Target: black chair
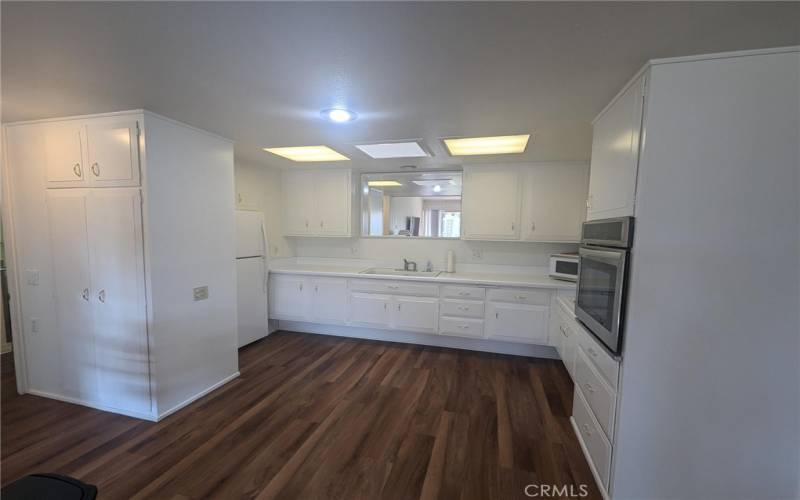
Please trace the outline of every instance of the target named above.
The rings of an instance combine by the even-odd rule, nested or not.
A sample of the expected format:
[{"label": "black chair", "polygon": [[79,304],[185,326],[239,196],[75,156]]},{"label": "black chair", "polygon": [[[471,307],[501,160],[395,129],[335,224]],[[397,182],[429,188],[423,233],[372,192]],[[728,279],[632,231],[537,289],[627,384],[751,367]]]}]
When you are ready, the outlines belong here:
[{"label": "black chair", "polygon": [[97,487],[66,476],[55,474],[33,474],[24,477],[4,487],[0,493],[1,500],[94,500],[97,495]]}]

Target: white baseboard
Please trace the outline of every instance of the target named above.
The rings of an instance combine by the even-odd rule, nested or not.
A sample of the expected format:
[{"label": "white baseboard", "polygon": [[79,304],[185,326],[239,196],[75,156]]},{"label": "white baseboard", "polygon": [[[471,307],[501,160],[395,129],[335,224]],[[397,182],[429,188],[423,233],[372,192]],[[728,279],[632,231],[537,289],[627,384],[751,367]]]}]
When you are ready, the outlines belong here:
[{"label": "white baseboard", "polygon": [[279,320],[281,330],[345,337],[424,345],[504,354],[553,359],[560,359],[555,348],[549,346],[506,342],[482,339],[472,339],[431,334],[392,330],[386,330],[338,325],[326,325],[306,322]]},{"label": "white baseboard", "polygon": [[88,402],[80,399],[33,389],[29,389],[26,393],[33,395],[53,399],[64,402],[84,406],[103,411],[114,413],[150,421],[158,421],[154,413],[147,413],[135,412],[112,407],[92,402]]},{"label": "white baseboard", "polygon": [[155,421],[159,421],[176,412],[197,400],[210,393],[234,379],[240,377],[240,372],[238,371],[214,384],[206,389],[194,395],[171,408],[161,413],[156,417]]},{"label": "white baseboard", "polygon": [[608,493],[604,487],[602,481],[589,453],[588,449],[585,444],[575,421],[574,417],[570,417],[570,422],[575,433],[579,443],[595,481],[597,488],[599,489],[604,500],[609,500],[609,496]]}]

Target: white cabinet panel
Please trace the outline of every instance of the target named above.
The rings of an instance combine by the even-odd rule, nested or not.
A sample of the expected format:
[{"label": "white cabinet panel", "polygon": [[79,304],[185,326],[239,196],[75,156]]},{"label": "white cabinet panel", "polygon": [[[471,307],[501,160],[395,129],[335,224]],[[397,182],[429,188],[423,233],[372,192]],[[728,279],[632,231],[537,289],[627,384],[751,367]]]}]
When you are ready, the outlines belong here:
[{"label": "white cabinet panel", "polygon": [[484,316],[484,301],[447,300],[441,300],[441,314],[444,316],[451,316],[482,319]]},{"label": "white cabinet panel", "polygon": [[513,166],[494,165],[492,166],[465,166],[462,193],[462,221],[463,235],[464,239],[507,240],[520,239],[520,169]]},{"label": "white cabinet panel", "polygon": [[316,203],[314,223],[314,232],[324,236],[348,236],[352,233],[350,228],[351,210],[351,176],[348,170],[317,171],[314,175],[314,198]]},{"label": "white cabinet panel", "polygon": [[352,293],[350,297],[350,320],[353,325],[386,328],[390,327],[390,313],[389,309],[391,302],[391,297],[386,295],[369,294],[361,293]]},{"label": "white cabinet panel", "polygon": [[580,242],[581,225],[585,218],[589,171],[587,164],[556,163],[533,165],[525,169],[522,202],[522,239],[528,241],[565,242]]},{"label": "white cabinet panel", "polygon": [[48,187],[78,187],[85,186],[88,182],[82,159],[82,137],[84,133],[83,127],[73,122],[48,124],[42,127],[46,179]]},{"label": "white cabinet panel", "polygon": [[598,423],[611,442],[613,438],[613,431],[616,403],[616,393],[602,380],[600,375],[592,367],[582,348],[577,348],[576,353],[576,358],[574,382],[581,390]]},{"label": "white cabinet panel", "polygon": [[429,333],[435,333],[438,331],[439,301],[435,298],[413,297],[394,297],[393,317],[391,322],[393,327],[397,329],[411,331]]},{"label": "white cabinet panel", "polygon": [[288,171],[282,173],[282,188],[285,226],[283,231],[287,235],[308,235],[313,233],[312,223],[315,217],[315,206],[313,188],[313,173],[309,171]]},{"label": "white cabinet panel", "polygon": [[347,280],[336,278],[315,278],[310,279],[310,308],[311,320],[315,322],[327,324],[344,324],[347,320],[348,294]]},{"label": "white cabinet panel", "polygon": [[283,202],[285,217],[284,234],[292,236],[351,236],[351,201],[352,191],[350,170],[341,169],[309,170],[285,171],[282,175]]},{"label": "white cabinet panel", "polygon": [[589,220],[633,215],[639,152],[640,133],[642,122],[644,76],[630,85],[594,123],[587,216]]},{"label": "white cabinet panel", "polygon": [[139,186],[138,123],[134,120],[122,121],[124,122],[91,124],[87,126],[87,145],[88,171],[84,174],[91,179],[92,185],[97,187],[108,186]]},{"label": "white cabinet panel", "polygon": [[495,303],[489,302],[487,306],[486,321],[485,325],[487,337],[502,340],[542,344],[547,342],[549,306],[505,303]]},{"label": "white cabinet panel", "polygon": [[93,402],[96,398],[97,386],[92,298],[93,294],[91,285],[87,220],[87,199],[89,191],[82,189],[66,190],[47,190],[47,201],[51,246],[59,251],[53,253],[54,287],[57,333],[59,344],[62,390],[71,397]]},{"label": "white cabinet panel", "polygon": [[601,479],[604,488],[607,490],[609,486],[609,481],[612,451],[612,447],[592,414],[580,388],[576,388],[574,392],[573,411],[572,417],[577,428],[578,432],[578,436],[585,446],[588,451],[588,457],[592,462]]},{"label": "white cabinet panel", "polygon": [[270,286],[270,317],[276,319],[295,320],[304,321],[308,319],[307,281],[305,277],[300,276],[282,275],[274,275],[269,278]]},{"label": "white cabinet panel", "polygon": [[145,413],[150,411],[150,387],[144,285],[144,272],[142,240],[141,198],[138,188],[117,188],[113,189],[92,190],[89,201],[88,217],[95,326],[95,338],[99,395],[102,403],[112,407]]}]

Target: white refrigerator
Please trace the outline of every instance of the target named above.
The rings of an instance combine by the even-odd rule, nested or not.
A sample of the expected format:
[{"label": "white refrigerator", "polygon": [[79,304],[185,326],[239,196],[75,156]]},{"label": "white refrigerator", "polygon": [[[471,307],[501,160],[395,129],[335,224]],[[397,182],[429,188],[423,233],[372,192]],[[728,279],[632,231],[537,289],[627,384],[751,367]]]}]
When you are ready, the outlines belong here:
[{"label": "white refrigerator", "polygon": [[258,211],[236,210],[236,248],[237,290],[238,334],[238,348],[246,345],[268,335],[268,248],[263,213]]}]

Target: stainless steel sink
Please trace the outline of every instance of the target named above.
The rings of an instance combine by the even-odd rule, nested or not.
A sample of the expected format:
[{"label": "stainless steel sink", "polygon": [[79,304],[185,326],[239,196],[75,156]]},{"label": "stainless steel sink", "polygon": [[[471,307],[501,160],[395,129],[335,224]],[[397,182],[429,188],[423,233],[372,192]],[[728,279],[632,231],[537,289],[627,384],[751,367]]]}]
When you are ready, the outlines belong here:
[{"label": "stainless steel sink", "polygon": [[438,276],[442,271],[407,271],[402,269],[386,268],[370,268],[360,272],[360,274],[395,276],[422,277],[427,277],[432,278]]}]

